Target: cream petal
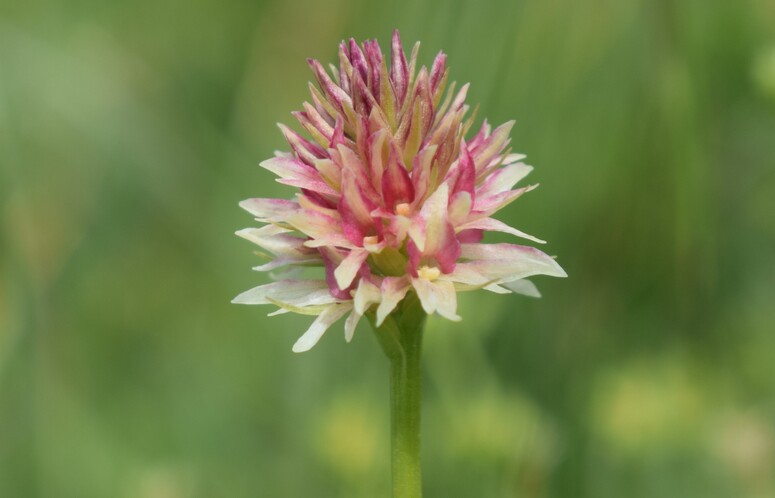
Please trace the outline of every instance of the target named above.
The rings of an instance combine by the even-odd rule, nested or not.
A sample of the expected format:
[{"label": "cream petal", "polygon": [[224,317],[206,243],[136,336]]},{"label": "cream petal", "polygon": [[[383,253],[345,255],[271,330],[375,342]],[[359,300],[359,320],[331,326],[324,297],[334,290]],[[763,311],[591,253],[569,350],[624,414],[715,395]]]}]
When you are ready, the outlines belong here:
[{"label": "cream petal", "polygon": [[341,177],[342,173],[340,167],[330,159],[318,159],[314,161],[314,165],[323,180],[335,190],[341,190]]},{"label": "cream petal", "polygon": [[271,317],[287,313],[293,313],[305,315],[317,316],[332,304],[311,305],[307,306],[299,306],[272,299],[273,298],[267,298],[270,303],[278,307],[278,309],[266,315]]},{"label": "cream petal", "polygon": [[454,228],[448,218],[449,194],[449,184],[445,181],[437,189],[424,203],[418,216],[414,220],[408,231],[409,235],[418,251],[416,253],[410,245],[408,248],[413,271],[417,270],[415,266],[420,260],[420,255],[434,258],[443,272],[449,272],[453,270],[460,251],[460,245],[455,235]]},{"label": "cream petal", "polygon": [[[344,237],[341,231],[341,226],[340,221],[337,216],[332,216],[316,211],[300,209],[287,219],[288,224],[297,230],[313,239],[321,239],[333,236],[339,236]],[[310,240],[305,242],[306,247],[315,247],[310,244]]]},{"label": "cream petal", "polygon": [[347,289],[353,281],[357,273],[368,256],[369,252],[367,250],[358,248],[359,249],[352,249],[337,267],[334,273],[337,284],[340,289]]},{"label": "cream petal", "polygon": [[424,311],[429,315],[438,312],[441,316],[453,321],[458,321],[462,319],[456,313],[457,302],[456,298],[456,294],[453,283],[448,281],[440,280],[432,282],[422,278],[412,278],[412,285],[417,293]]},{"label": "cream petal", "polygon": [[395,309],[398,304],[405,296],[411,286],[407,277],[385,277],[382,282],[381,287],[381,300],[377,310],[376,319],[376,325],[380,326],[388,315]]},{"label": "cream petal", "polygon": [[468,192],[462,191],[454,195],[450,201],[449,210],[449,219],[452,224],[456,226],[465,221],[469,216],[472,206],[472,200],[471,196]]},{"label": "cream petal", "polygon": [[298,353],[307,351],[313,347],[319,340],[328,328],[345,314],[352,309],[352,303],[340,303],[333,304],[325,308],[318,316],[308,329],[296,342],[293,346],[292,351]]},{"label": "cream petal", "polygon": [[359,282],[358,286],[353,296],[354,308],[357,313],[364,314],[372,304],[380,303],[381,299],[381,295],[380,288],[375,285],[363,277]]}]

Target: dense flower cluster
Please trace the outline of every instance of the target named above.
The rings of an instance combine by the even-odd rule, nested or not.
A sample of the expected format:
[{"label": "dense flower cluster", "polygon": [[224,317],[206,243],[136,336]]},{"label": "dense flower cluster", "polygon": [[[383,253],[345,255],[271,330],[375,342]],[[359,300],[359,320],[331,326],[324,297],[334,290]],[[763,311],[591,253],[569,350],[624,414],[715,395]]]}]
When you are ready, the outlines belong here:
[{"label": "dense flower cluster", "polygon": [[525,156],[507,150],[512,121],[493,129],[485,122],[469,141],[464,138],[474,122],[465,101],[468,84],[456,91],[454,82],[445,92],[447,78],[446,55],[440,52],[430,68],[416,68],[418,43],[407,60],[397,31],[393,35],[389,67],[376,41],[341,43],[338,68],[332,66],[330,75],[317,60],[308,60],[320,88],[310,84],[311,98],[295,116],[312,140],[280,124],[291,149],[260,164],[278,176],[278,182],[299,189],[293,199],[253,198],[239,204],[265,226],[240,230],[237,234],[263,248],[271,260],[255,270],[324,266],[325,278],[307,279],[298,271],[287,271],[282,279],[241,293],[233,303],[277,305],[278,313],[293,312],[317,316],[310,328],[293,346],[294,352],[308,351],[334,322],[346,315],[345,336],[349,342],[362,315],[372,312],[379,326],[410,291],[416,293],[425,312],[458,321],[456,292],[482,288],[497,293],[515,292],[538,297],[537,289],[524,277],[539,274],[561,277],[567,276],[554,259],[534,248],[514,244],[481,244],[483,231],[504,232],[539,243],[544,242],[492,218],[493,214],[536,186],[513,187],[533,169],[522,162]]}]

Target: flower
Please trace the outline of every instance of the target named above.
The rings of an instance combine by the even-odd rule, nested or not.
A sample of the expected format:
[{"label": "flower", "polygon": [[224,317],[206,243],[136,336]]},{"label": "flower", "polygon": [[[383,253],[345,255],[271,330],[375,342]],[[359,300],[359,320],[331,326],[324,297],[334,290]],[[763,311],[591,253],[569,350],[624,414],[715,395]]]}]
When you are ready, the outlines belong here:
[{"label": "flower", "polygon": [[[553,258],[534,248],[520,245],[481,243],[484,231],[504,232],[539,243],[545,242],[494,219],[493,214],[536,186],[513,187],[533,169],[521,161],[526,156],[507,150],[513,120],[494,129],[485,121],[470,141],[464,138],[474,122],[465,101],[468,84],[455,91],[455,82],[445,91],[447,79],[446,54],[438,53],[431,67],[416,69],[418,42],[408,61],[397,30],[393,33],[389,68],[375,39],[359,44],[352,39],[339,45],[339,69],[332,66],[330,75],[318,60],[308,60],[319,86],[310,85],[312,103],[303,103],[303,110],[293,114],[312,139],[279,125],[292,150],[260,163],[279,177],[277,182],[300,189],[292,199],[253,198],[239,204],[265,226],[240,230],[236,234],[262,247],[271,261],[255,268],[258,272],[286,268],[279,280],[244,292],[232,301],[241,304],[272,304],[280,308],[272,314],[294,312],[318,317],[293,346],[295,353],[309,350],[332,324],[347,314],[344,337],[349,341],[361,316],[373,312],[375,325],[379,327],[410,291],[416,293],[426,314],[436,313],[450,320],[458,320],[456,292],[482,288],[497,293],[517,293],[539,297],[536,287],[524,278],[534,275],[567,276]],[[311,279],[301,276],[303,267],[324,266],[325,278]]]}]

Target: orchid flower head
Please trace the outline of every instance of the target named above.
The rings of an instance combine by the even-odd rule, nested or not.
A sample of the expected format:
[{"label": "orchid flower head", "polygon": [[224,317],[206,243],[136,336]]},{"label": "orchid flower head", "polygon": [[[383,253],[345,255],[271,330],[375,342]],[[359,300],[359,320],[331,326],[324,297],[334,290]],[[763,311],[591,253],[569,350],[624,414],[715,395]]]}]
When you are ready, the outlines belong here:
[{"label": "orchid flower head", "polygon": [[[407,59],[397,30],[393,33],[389,62],[375,40],[342,42],[339,49],[339,68],[332,66],[329,73],[318,60],[307,60],[318,85],[310,84],[311,97],[294,116],[307,136],[279,124],[291,149],[261,163],[262,167],[277,175],[277,182],[297,189],[291,199],[251,198],[239,204],[264,226],[236,232],[262,249],[269,261],[253,269],[260,271],[282,271],[278,280],[243,292],[232,301],[241,304],[270,304],[279,308],[275,313],[293,312],[317,317],[292,348],[295,353],[310,350],[333,323],[346,316],[345,337],[349,342],[361,317],[370,313],[379,327],[409,293],[416,293],[425,312],[458,321],[456,292],[483,289],[496,293],[516,293],[539,297],[536,287],[526,278],[534,275],[567,276],[553,258],[531,246],[481,243],[484,231],[502,232],[537,243],[545,243],[496,219],[492,215],[537,185],[515,186],[533,169],[522,161],[526,156],[510,152],[509,135],[513,120],[494,129],[485,120],[478,131],[467,139],[474,120],[465,101],[468,85],[447,84],[446,54],[438,53],[430,68],[417,66],[418,42]],[[320,278],[303,278],[300,268],[322,267]]]}]

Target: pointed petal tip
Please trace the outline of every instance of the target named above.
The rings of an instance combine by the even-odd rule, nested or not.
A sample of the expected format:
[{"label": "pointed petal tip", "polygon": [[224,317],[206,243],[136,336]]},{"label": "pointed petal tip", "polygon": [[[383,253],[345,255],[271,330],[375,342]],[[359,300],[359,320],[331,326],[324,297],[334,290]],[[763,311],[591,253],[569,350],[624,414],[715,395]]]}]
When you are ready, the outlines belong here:
[{"label": "pointed petal tip", "polygon": [[545,273],[545,275],[560,278],[567,278],[568,276],[567,272],[556,262],[556,256],[550,256],[549,259],[551,261],[550,265],[551,265],[552,272]]},{"label": "pointed petal tip", "polygon": [[301,353],[306,352],[310,350],[312,346],[307,345],[305,344],[299,345],[299,341],[298,341],[293,345],[292,350],[292,352],[297,353]]},{"label": "pointed petal tip", "polygon": [[232,304],[250,304],[244,300],[243,295],[245,293],[243,293],[239,295],[234,297],[230,302]]}]

